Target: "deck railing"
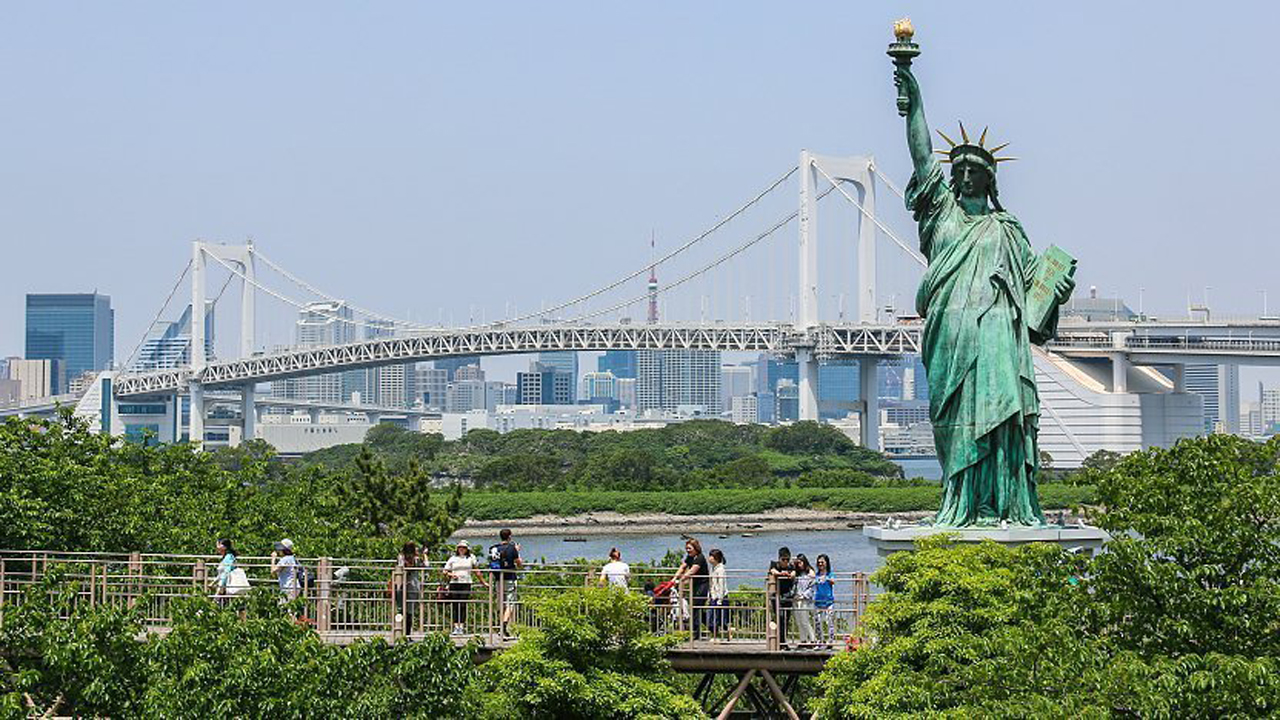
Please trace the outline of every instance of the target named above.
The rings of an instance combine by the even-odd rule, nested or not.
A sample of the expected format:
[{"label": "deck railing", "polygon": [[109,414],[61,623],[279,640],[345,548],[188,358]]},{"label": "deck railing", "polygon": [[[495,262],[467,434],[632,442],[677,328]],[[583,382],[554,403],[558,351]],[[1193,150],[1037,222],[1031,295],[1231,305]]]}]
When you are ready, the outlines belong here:
[{"label": "deck railing", "polygon": [[[539,626],[532,599],[601,583],[600,565],[530,564],[512,575],[488,569],[478,569],[469,589],[446,582],[438,561],[423,567],[404,567],[391,560],[324,557],[300,560],[311,579],[296,594],[302,599],[300,618],[330,642],[346,642],[359,638],[382,637],[392,641],[442,631],[497,647],[516,639],[523,629]],[[752,647],[761,649],[841,647],[856,633],[873,594],[865,573],[839,573],[834,576],[834,605],[822,609],[778,595],[776,584],[759,571],[726,570],[728,595],[723,601],[693,596],[693,581],[685,578],[667,593],[652,593],[675,574],[676,568],[637,568],[627,581],[627,590],[649,596],[648,620],[653,633],[682,635],[681,646],[703,649]],[[217,557],[139,553],[123,554],[25,551],[0,551],[0,623],[49,572],[58,571],[78,603],[140,607],[145,629],[162,632],[171,626],[176,600],[203,595],[231,605],[241,599],[217,593]],[[252,587],[269,587],[284,595],[270,569],[270,557],[238,557],[237,566],[245,570]]]}]

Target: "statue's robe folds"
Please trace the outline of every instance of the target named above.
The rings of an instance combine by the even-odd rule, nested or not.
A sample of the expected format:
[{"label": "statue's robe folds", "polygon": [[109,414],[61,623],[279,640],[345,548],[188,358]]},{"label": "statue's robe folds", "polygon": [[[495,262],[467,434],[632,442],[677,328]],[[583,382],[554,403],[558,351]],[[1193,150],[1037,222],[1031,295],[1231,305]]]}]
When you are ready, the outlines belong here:
[{"label": "statue's robe folds", "polygon": [[1018,220],[1005,211],[971,216],[961,208],[936,159],[924,176],[915,175],[907,187],[906,201],[919,225],[920,249],[930,262],[917,294],[916,309],[925,320],[922,351],[929,387],[930,415],[943,476],[943,500],[934,525],[957,527],[996,524],[1003,520],[1025,526],[1045,523],[1036,492],[1038,401],[1030,343],[1043,343],[1056,330],[1056,312],[1042,335],[1029,327],[1024,313],[1026,296],[1038,261]]}]

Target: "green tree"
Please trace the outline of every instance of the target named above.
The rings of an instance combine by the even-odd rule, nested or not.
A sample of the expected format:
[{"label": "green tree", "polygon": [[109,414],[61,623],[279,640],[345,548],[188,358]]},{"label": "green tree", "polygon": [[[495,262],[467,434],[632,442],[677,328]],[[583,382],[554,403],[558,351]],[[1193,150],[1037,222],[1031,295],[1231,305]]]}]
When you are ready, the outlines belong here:
[{"label": "green tree", "polygon": [[515,647],[495,657],[482,668],[485,716],[495,718],[531,718],[552,717],[568,719],[623,718],[692,718],[704,716],[694,699],[674,690],[664,652],[674,638],[658,638],[649,633],[646,614],[649,604],[644,596],[614,588],[586,588],[534,599],[541,630],[526,630]]}]

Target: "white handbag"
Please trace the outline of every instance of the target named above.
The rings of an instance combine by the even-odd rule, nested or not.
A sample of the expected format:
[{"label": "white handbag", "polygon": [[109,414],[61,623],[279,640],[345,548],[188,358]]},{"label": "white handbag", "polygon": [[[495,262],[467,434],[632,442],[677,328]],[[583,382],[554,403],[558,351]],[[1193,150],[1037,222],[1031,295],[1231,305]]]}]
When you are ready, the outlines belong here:
[{"label": "white handbag", "polygon": [[229,575],[224,594],[234,596],[246,592],[250,589],[250,582],[244,569],[238,567],[233,569]]}]

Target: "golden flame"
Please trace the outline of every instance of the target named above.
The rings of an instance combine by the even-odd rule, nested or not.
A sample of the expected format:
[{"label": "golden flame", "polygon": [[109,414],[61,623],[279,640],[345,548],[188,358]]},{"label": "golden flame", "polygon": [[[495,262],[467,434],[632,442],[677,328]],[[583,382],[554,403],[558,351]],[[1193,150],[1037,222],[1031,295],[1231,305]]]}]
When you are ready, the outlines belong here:
[{"label": "golden flame", "polygon": [[909,42],[914,34],[914,28],[909,18],[902,18],[894,23],[893,30],[895,36],[899,42]]}]

